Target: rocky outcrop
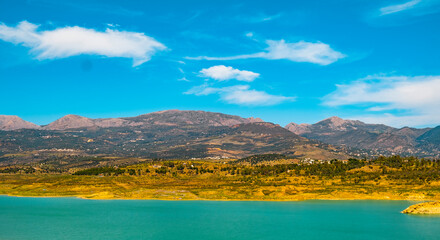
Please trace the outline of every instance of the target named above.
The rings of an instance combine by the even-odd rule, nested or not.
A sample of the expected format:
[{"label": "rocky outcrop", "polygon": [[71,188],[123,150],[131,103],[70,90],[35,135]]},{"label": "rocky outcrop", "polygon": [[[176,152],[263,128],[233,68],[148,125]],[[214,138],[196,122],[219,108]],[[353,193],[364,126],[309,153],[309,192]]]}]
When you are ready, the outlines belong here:
[{"label": "rocky outcrop", "polygon": [[423,202],[425,203],[421,203],[413,205],[402,211],[402,213],[409,214],[439,214],[440,217],[440,202]]}]

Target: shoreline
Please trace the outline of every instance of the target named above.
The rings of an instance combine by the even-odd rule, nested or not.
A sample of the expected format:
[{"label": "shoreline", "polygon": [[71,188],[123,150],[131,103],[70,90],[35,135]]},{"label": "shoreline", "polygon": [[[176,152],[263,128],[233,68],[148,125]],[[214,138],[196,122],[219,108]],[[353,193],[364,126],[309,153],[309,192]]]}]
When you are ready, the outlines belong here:
[{"label": "shoreline", "polygon": [[436,216],[440,216],[440,201],[427,201],[429,202],[425,202],[414,204],[410,206],[401,212],[401,213],[413,215],[423,215]]},{"label": "shoreline", "polygon": [[392,198],[318,198],[296,199],[180,199],[158,198],[128,198],[124,197],[104,198],[97,198],[89,197],[82,195],[69,195],[71,196],[61,195],[46,196],[40,195],[24,195],[4,194],[0,194],[0,196],[10,197],[29,198],[74,198],[88,200],[147,200],[170,201],[219,201],[229,202],[227,201],[236,202],[240,201],[245,202],[291,202],[314,201],[376,201],[404,201],[413,202],[416,204],[431,202],[436,202],[439,200],[427,199],[414,199]]}]

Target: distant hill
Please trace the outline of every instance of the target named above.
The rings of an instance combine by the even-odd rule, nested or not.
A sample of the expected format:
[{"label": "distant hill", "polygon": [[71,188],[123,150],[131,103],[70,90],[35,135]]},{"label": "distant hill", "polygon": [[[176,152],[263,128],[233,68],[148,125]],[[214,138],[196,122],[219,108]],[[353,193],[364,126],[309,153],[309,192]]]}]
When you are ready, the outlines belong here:
[{"label": "distant hill", "polygon": [[[430,156],[437,156],[440,152],[440,144],[435,142],[436,138],[440,139],[440,131],[434,131],[434,129],[426,128],[421,129],[405,127],[400,129],[380,124],[369,124],[356,120],[345,120],[338,117],[332,117],[313,124],[301,124],[291,123],[285,126],[288,129],[297,134],[310,139],[315,139],[330,144],[342,146],[346,146],[359,149],[363,149],[367,154],[398,154],[407,155]],[[428,151],[421,142],[432,143]]]},{"label": "distant hill", "polygon": [[7,130],[26,129],[36,129],[40,128],[40,126],[24,120],[17,116],[4,115],[0,115],[0,130],[9,131]]}]

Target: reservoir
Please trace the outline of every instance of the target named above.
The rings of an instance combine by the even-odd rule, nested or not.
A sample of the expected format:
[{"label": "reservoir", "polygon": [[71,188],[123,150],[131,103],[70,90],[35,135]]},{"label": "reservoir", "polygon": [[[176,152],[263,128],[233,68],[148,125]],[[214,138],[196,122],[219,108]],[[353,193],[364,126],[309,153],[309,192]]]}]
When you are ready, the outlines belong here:
[{"label": "reservoir", "polygon": [[172,201],[150,200],[89,200],[74,198],[36,198],[0,196],[0,239],[67,239],[109,239],[200,240],[216,239],[243,240],[271,239],[275,240],[292,239],[369,239],[397,239],[401,240],[426,239],[440,239],[440,217],[432,216],[415,216],[402,214],[399,212],[415,202],[401,201],[368,201],[364,200],[346,201],[324,201],[274,202],[242,201]]}]

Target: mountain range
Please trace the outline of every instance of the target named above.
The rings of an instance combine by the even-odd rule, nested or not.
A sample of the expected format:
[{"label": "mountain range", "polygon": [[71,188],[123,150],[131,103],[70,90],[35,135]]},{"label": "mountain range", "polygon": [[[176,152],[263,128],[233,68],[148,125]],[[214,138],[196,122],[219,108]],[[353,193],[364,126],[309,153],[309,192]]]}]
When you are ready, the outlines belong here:
[{"label": "mountain range", "polygon": [[142,126],[147,127],[153,125],[166,125],[170,126],[189,125],[216,126],[228,126],[245,123],[259,122],[263,122],[263,120],[256,118],[243,118],[236,116],[219,113],[196,111],[167,110],[141,115],[136,117],[118,118],[107,118],[93,119],[71,114],[65,116],[47,125],[40,126],[24,120],[16,116],[0,115],[0,129],[5,131],[21,129],[61,130],[81,128],[97,128],[120,127],[133,127]]},{"label": "mountain range", "polygon": [[368,124],[355,120],[346,120],[336,117],[332,117],[313,124],[302,124],[290,123],[284,127],[255,118],[246,118],[220,113],[197,111],[166,110],[132,117],[92,119],[76,115],[67,115],[47,125],[40,126],[23,120],[16,116],[0,115],[0,155],[52,149],[66,149],[70,151],[78,151],[84,154],[155,158],[238,158],[256,154],[277,153],[299,158],[311,158],[329,160],[334,158],[345,159],[351,156],[364,157],[398,154],[425,157],[438,157],[440,152],[440,127],[419,129],[406,127],[396,128],[380,124]]},{"label": "mountain range", "polygon": [[0,154],[12,154],[20,152],[26,152],[48,150],[54,149],[79,152],[83,154],[154,158],[239,158],[255,154],[272,153],[286,154],[290,156],[301,157],[310,157],[323,159],[344,158],[349,157],[343,150],[333,146],[299,136],[276,124],[265,122],[258,118],[244,118],[237,116],[211,112],[168,110],[141,115],[136,117],[119,118],[92,119],[74,115],[68,115],[44,126],[28,126],[22,127],[9,124],[9,130],[0,131]]},{"label": "mountain range", "polygon": [[313,124],[303,124],[289,123],[284,127],[292,132],[304,137],[324,142],[330,144],[341,146],[345,146],[356,149],[362,149],[371,154],[376,154],[391,155],[395,154],[406,155],[412,155],[425,157],[430,156],[438,156],[440,147],[440,127],[432,128],[409,128],[411,127],[396,128],[380,124],[369,124],[356,120],[345,120],[338,117],[332,117]]}]

